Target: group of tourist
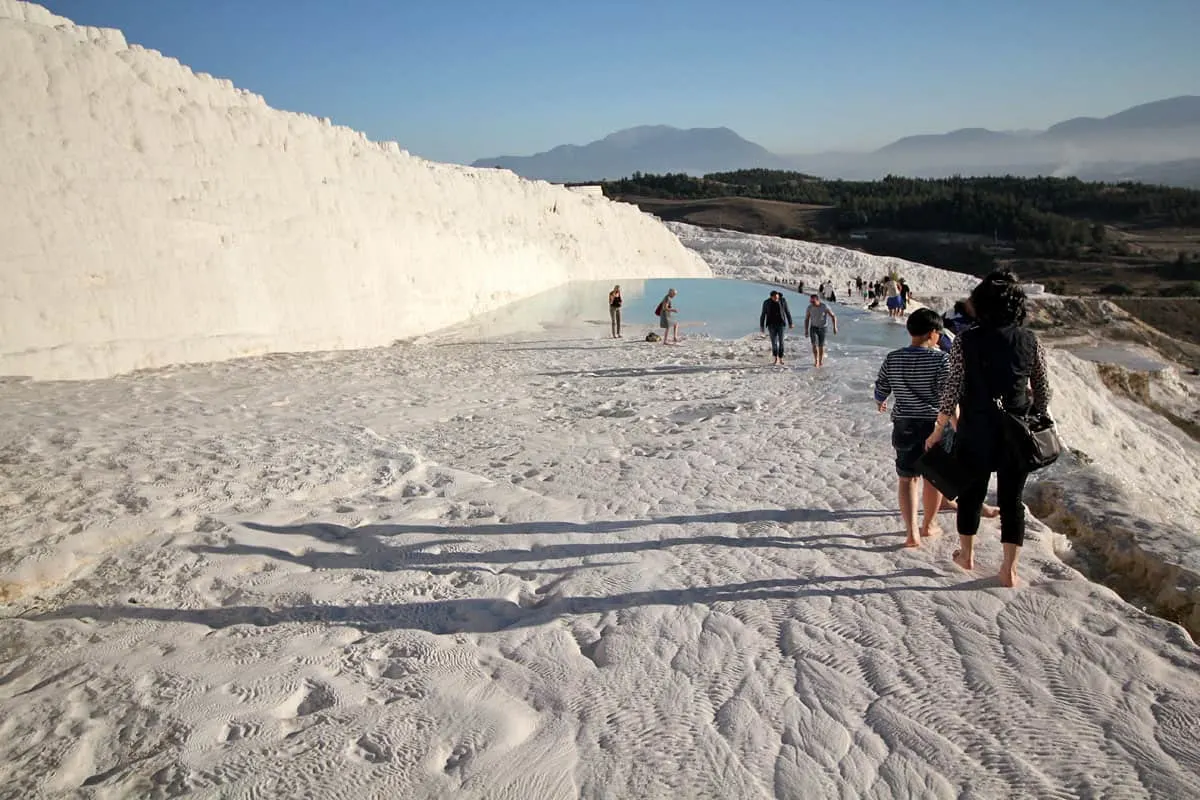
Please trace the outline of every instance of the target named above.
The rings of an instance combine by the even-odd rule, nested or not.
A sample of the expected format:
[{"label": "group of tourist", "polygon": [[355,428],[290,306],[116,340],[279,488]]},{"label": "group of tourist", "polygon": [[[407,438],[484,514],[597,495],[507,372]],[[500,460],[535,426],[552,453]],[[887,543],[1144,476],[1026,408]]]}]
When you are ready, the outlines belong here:
[{"label": "group of tourist", "polygon": [[[784,352],[785,328],[793,328],[793,319],[782,292],[773,289],[762,305],[759,321],[760,332],[769,335],[774,365],[784,365]],[[803,323],[805,338],[810,339],[815,367],[824,366],[827,330],[832,322],[832,331],[836,336],[838,329],[837,317],[831,308],[823,302],[820,294],[811,294]]]},{"label": "group of tourist", "polygon": [[[677,295],[676,289],[671,288],[655,309],[654,313],[659,318],[659,326],[662,331],[661,337],[654,335],[655,339],[661,338],[662,344],[679,344],[679,324],[675,316],[678,312],[674,305],[674,299]],[[621,313],[623,301],[620,285],[615,285],[608,295],[608,304],[610,316],[610,329],[612,338],[623,338],[621,333],[622,319]]]},{"label": "group of tourist", "polygon": [[[944,318],[929,308],[918,308],[905,322],[911,343],[886,355],[874,385],[874,398],[881,413],[890,409],[900,508],[909,547],[920,547],[923,539],[941,534],[936,515],[946,506],[956,509],[959,546],[952,559],[965,570],[974,570],[974,540],[982,517],[1000,517],[1003,558],[999,576],[1002,586],[1016,586],[1018,557],[1026,534],[1022,493],[1029,473],[1011,458],[996,412],[1046,414],[1050,397],[1044,353],[1036,335],[1025,326],[1026,295],[1011,272],[1003,271],[990,274]],[[758,326],[770,339],[773,365],[784,364],[784,332],[795,325],[783,293],[773,289],[762,305]],[[803,322],[805,337],[810,339],[816,368],[824,364],[827,328],[838,334],[837,316],[823,299],[825,284],[809,298]],[[929,479],[921,487],[921,456],[935,447],[952,455],[963,486],[956,503],[946,500]],[[910,292],[903,281],[890,276],[880,282],[858,283],[856,288],[874,301],[885,297],[890,317],[905,313]],[[663,344],[679,342],[673,287],[656,308]],[[621,294],[619,284],[608,295],[613,338],[621,338]],[[984,503],[992,473],[997,474],[997,508]]]},{"label": "group of tourist", "polygon": [[[922,539],[941,533],[935,519],[943,504],[942,494],[927,479],[920,494],[925,519],[917,526],[917,500],[921,458],[929,450],[940,447],[952,456],[963,487],[957,501],[958,547],[952,560],[966,571],[974,568],[974,540],[982,516],[1000,516],[1003,557],[999,575],[1002,586],[1017,585],[1017,564],[1025,533],[1025,516],[1022,495],[1029,472],[1014,458],[998,414],[1045,414],[1051,397],[1044,354],[1036,335],[1025,326],[1026,296],[1012,272],[993,272],[974,289],[969,299],[957,305],[954,318],[960,329],[947,354],[944,350],[944,319],[931,309],[917,309],[906,322],[912,344],[889,353],[880,368],[873,392],[880,411],[887,411],[889,398],[895,397],[891,413],[900,506],[907,534],[906,546],[919,547]],[[997,509],[984,505],[992,473],[997,475]]]}]

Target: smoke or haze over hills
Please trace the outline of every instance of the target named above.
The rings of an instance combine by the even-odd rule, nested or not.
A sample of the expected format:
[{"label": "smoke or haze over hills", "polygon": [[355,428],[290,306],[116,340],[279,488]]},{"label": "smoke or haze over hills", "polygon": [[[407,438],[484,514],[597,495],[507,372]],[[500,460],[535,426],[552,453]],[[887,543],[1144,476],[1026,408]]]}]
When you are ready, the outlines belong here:
[{"label": "smoke or haze over hills", "polygon": [[788,156],[774,154],[725,128],[681,130],[666,126],[648,126],[623,130],[585,146],[564,145],[534,156],[482,159],[474,165],[504,167],[527,177],[558,181],[581,181],[623,177],[635,172],[686,172],[694,174],[751,167],[792,168],[831,178],[872,179],[891,173],[927,177],[961,174],[1075,175],[1093,179],[1133,179],[1200,187],[1200,96],[1183,96],[1140,105],[1104,118],[1076,118],[1058,123],[1043,131],[998,132],[982,128],[966,128],[946,133],[907,136],[871,153],[828,153]]},{"label": "smoke or haze over hills", "polygon": [[787,161],[744,139],[728,128],[696,128],[684,130],[664,125],[627,128],[584,146],[565,145],[531,156],[506,156],[477,160],[472,166],[507,168],[525,177],[555,181],[583,181],[624,177],[635,172],[685,172],[696,174],[731,169],[767,166],[781,168],[789,166]]}]

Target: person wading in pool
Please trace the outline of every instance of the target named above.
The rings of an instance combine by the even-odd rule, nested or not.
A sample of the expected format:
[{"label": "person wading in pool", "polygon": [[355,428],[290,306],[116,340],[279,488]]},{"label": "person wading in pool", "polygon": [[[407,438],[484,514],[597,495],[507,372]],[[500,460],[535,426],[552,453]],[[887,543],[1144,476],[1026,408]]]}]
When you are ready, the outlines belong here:
[{"label": "person wading in pool", "polygon": [[825,345],[827,324],[832,320],[833,334],[838,334],[838,325],[836,316],[832,310],[822,302],[818,295],[814,294],[810,296],[810,303],[804,318],[805,335],[811,339],[815,367],[823,366],[826,349]]},{"label": "person wading in pool", "polygon": [[768,299],[763,302],[760,318],[760,330],[765,333],[769,332],[774,365],[782,365],[784,354],[784,327],[793,328],[793,319],[786,301],[781,292],[772,289]]}]

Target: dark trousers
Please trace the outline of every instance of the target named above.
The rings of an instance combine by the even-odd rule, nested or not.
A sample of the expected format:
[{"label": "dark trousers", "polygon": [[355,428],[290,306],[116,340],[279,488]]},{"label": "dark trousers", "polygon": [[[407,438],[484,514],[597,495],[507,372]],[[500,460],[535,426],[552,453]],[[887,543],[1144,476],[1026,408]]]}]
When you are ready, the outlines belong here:
[{"label": "dark trousers", "polygon": [[[997,490],[1001,524],[1001,542],[1021,546],[1024,540],[1025,528],[1025,512],[1022,497],[1028,474],[1006,466],[997,471]],[[959,535],[973,536],[977,533],[980,523],[982,506],[986,497],[991,472],[984,472],[966,483],[958,498],[957,527]]]},{"label": "dark trousers", "polygon": [[785,328],[782,326],[768,326],[768,331],[770,338],[773,357],[782,358],[784,355],[784,334]]}]

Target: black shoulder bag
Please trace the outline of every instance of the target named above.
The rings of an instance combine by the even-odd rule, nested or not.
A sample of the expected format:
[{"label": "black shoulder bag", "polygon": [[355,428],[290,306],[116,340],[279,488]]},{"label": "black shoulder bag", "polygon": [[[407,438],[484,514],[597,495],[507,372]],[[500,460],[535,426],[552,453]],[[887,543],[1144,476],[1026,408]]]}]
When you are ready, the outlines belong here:
[{"label": "black shoulder bag", "polygon": [[1062,448],[1054,420],[1048,414],[1040,413],[1015,414],[1005,409],[1001,398],[996,398],[997,405],[1003,416],[1006,440],[1010,451],[1010,456],[1016,465],[1028,473],[1052,465],[1061,455]]},{"label": "black shoulder bag", "polygon": [[[1001,394],[996,394],[993,398],[1000,415],[1009,457],[1014,466],[1025,472],[1032,472],[1046,467],[1056,462],[1061,454],[1062,448],[1054,420],[1046,413],[1035,413],[1031,410],[1022,415],[1007,411]],[[986,355],[981,352],[987,374],[991,374]]]}]

